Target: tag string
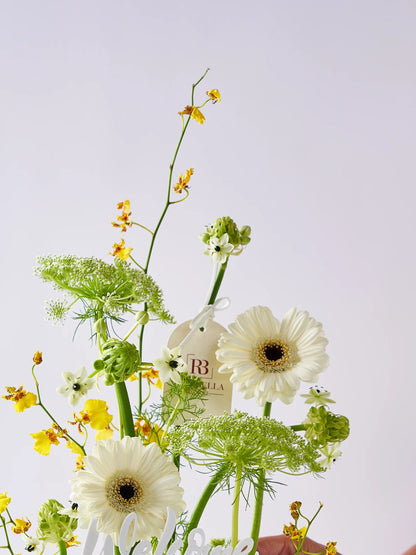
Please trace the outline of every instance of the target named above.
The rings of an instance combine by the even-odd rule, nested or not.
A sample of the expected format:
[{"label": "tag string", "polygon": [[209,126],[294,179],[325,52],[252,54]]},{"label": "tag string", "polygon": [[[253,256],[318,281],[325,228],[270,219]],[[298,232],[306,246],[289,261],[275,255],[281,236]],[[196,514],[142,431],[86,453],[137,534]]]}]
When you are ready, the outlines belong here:
[{"label": "tag string", "polygon": [[216,311],[220,310],[224,310],[228,308],[230,304],[230,299],[227,297],[223,297],[216,300],[213,304],[204,306],[197,315],[190,323],[190,330],[188,333],[179,345],[180,348],[182,349],[184,345],[188,342],[197,330],[204,331],[209,321],[213,319]]}]

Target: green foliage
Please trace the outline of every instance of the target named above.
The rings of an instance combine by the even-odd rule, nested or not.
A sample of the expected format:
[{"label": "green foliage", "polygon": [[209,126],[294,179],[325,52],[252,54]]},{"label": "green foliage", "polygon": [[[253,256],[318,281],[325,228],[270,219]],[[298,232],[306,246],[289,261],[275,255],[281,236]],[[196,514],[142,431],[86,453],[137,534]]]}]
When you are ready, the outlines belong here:
[{"label": "green foliage", "polygon": [[[162,321],[172,323],[174,318],[164,308],[162,292],[151,277],[140,270],[133,268],[130,264],[116,259],[113,264],[108,264],[101,260],[92,257],[84,258],[71,255],[63,256],[44,256],[38,258],[38,265],[35,269],[35,274],[45,281],[50,282],[56,290],[63,291],[69,295],[76,301],[81,301],[83,309],[76,317],[82,321],[89,319],[93,322],[101,318],[118,322],[122,321],[121,316],[125,313],[135,313],[137,309],[136,304],[147,302],[147,310]],[[49,317],[56,320],[62,320],[68,309],[60,300],[49,304],[48,313]]]}]

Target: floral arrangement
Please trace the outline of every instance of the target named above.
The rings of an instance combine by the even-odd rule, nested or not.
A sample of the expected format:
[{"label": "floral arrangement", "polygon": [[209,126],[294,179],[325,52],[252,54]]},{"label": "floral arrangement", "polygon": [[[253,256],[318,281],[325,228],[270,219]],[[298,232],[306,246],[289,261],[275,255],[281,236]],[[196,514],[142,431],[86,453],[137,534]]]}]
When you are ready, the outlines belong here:
[{"label": "floral arrangement", "polygon": [[[236,318],[228,330],[214,330],[213,313],[229,301],[217,297],[230,257],[241,254],[250,241],[250,226],[238,227],[230,217],[220,217],[200,235],[205,252],[213,262],[212,288],[207,303],[192,321],[184,325],[182,336],[171,344],[162,346],[160,356],[148,361],[144,355],[144,337],[154,320],[174,324],[174,318],[165,307],[162,292],[148,272],[157,236],[168,210],[189,197],[192,167],[174,179],[176,158],[191,122],[204,123],[203,109],[207,103],[218,104],[222,97],[217,89],[210,90],[202,103],[195,104],[195,91],[207,72],[192,87],[190,103],[180,113],[182,128],[169,171],[166,202],[154,230],[134,220],[129,200],[117,204],[119,214],[112,225],[121,232],[121,240],[113,245],[112,262],[69,255],[39,257],[35,274],[62,295],[48,304],[47,317],[62,323],[71,312],[78,325],[89,322],[92,341],[98,352],[93,368],[62,373],[63,382],[56,391],[68,400],[71,410],[66,423],[58,422],[41,396],[40,351],[34,353],[32,369],[33,391],[9,385],[3,398],[14,403],[16,413],[39,407],[45,414],[46,428],[32,435],[36,452],[46,457],[57,444],[64,444],[76,457],[75,469],[68,486],[69,506],[50,498],[40,506],[35,532],[28,518],[12,517],[9,493],[0,493],[0,518],[5,540],[4,548],[15,555],[13,533],[22,537],[25,550],[41,555],[49,544],[63,555],[78,544],[77,528],[89,528],[111,539],[115,554],[133,552],[139,544],[142,552],[189,554],[195,547],[192,542],[206,506],[219,490],[227,490],[230,496],[231,526],[229,539],[211,541],[211,553],[255,553],[259,533],[264,494],[273,495],[277,485],[273,478],[279,474],[323,474],[340,454],[339,445],[349,434],[348,419],[329,410],[334,402],[326,390],[316,385],[303,397],[309,408],[302,423],[290,427],[270,417],[273,402],[292,403],[302,382],[314,383],[328,366],[327,343],[321,324],[305,311],[291,308],[280,322],[268,307],[254,306]],[[207,379],[212,364],[217,374],[246,399],[255,398],[263,414],[256,416],[213,406]],[[180,473],[185,462],[209,475],[196,508],[185,510]],[[308,529],[321,509],[310,519],[301,513],[301,502],[294,502],[289,509],[294,521],[282,528],[299,553],[305,553],[303,545]],[[142,262],[135,260],[133,248],[125,245],[126,232],[134,226],[149,237],[148,257]],[[238,527],[241,499],[251,508],[253,521],[250,537],[243,547]],[[215,362],[190,359],[185,348],[191,341],[198,346],[211,341]],[[119,408],[118,419],[110,413],[107,403],[91,393],[97,384],[102,388],[113,388]],[[123,322],[132,322],[129,331],[121,337],[117,330]],[[328,542],[323,554],[336,554],[335,542]],[[161,390],[158,402],[150,402],[155,390]],[[171,525],[169,538],[162,535]]]}]

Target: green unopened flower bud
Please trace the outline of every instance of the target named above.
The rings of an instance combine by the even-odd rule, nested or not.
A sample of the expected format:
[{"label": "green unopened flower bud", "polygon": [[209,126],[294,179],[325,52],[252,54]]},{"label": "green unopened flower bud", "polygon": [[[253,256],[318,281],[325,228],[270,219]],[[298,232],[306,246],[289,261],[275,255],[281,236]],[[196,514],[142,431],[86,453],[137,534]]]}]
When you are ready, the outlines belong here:
[{"label": "green unopened flower bud", "polygon": [[101,335],[105,337],[107,333],[107,330],[105,321],[103,318],[99,318],[94,324],[93,328],[96,333]]},{"label": "green unopened flower bud", "polygon": [[336,415],[327,410],[325,406],[320,406],[318,407],[312,407],[309,411],[306,419],[303,423],[305,427],[305,437],[318,447],[327,445],[329,443],[333,443],[345,440],[349,434],[349,421],[347,417],[340,415]]},{"label": "green unopened flower bud", "polygon": [[[209,244],[210,238],[212,237],[212,233],[206,232],[201,234],[200,233],[200,238],[203,243],[205,244]],[[213,228],[206,228],[209,229],[212,231],[212,229]]]},{"label": "green unopened flower bud", "polygon": [[242,246],[247,245],[251,240],[251,236],[250,238],[251,232],[251,227],[247,225],[241,227],[239,231],[240,235],[240,243]]},{"label": "green unopened flower bud", "polygon": [[41,506],[38,516],[38,529],[39,539],[54,544],[58,543],[60,541],[69,541],[73,535],[73,533],[77,526],[77,520],[67,515],[59,514],[59,511],[63,509],[63,505],[54,499],[50,499]]},{"label": "green unopened flower bud", "polygon": [[138,311],[136,314],[136,322],[140,325],[144,325],[148,323],[149,319],[149,315],[147,311]]},{"label": "green unopened flower bud", "polygon": [[103,344],[103,359],[105,373],[104,382],[107,385],[112,385],[117,382],[123,382],[134,373],[136,372],[141,361],[139,352],[134,345],[126,341],[122,341],[115,339],[110,339]]},{"label": "green unopened flower bud", "polygon": [[105,365],[103,361],[104,360],[98,359],[95,362],[94,360],[93,366],[96,371],[100,371],[104,369]]},{"label": "green unopened flower bud", "polygon": [[229,239],[229,243],[235,246],[240,245],[240,234],[236,224],[229,216],[223,217],[217,219],[212,226],[213,233],[219,240],[227,232]]}]

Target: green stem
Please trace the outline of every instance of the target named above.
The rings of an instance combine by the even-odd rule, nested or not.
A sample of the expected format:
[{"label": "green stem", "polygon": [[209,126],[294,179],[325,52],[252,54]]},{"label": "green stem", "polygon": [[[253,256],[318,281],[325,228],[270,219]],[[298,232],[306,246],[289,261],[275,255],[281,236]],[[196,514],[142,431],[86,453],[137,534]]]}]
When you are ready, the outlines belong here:
[{"label": "green stem", "polygon": [[120,412],[120,433],[122,438],[125,435],[132,437],[135,437],[135,431],[130,402],[125,382],[114,383],[119,408]]},{"label": "green stem", "polygon": [[201,517],[209,500],[215,491],[219,483],[220,483],[228,468],[229,465],[223,464],[212,477],[202,494],[196,506],[189,522],[186,528],[183,539],[182,555],[184,554],[188,546],[188,537],[190,532],[198,526]]},{"label": "green stem", "polygon": [[305,431],[306,429],[304,425],[302,424],[298,424],[300,425],[293,425],[289,427],[294,431]]},{"label": "green stem", "polygon": [[3,546],[6,548],[10,551],[11,555],[14,555],[9,539],[9,538],[7,530],[6,523],[5,519],[0,514],[1,522],[2,520],[2,525],[4,529],[6,541],[7,541],[7,546]]},{"label": "green stem", "polygon": [[[189,115],[186,123],[183,127],[178,143],[176,147],[172,161],[170,165],[168,183],[166,202],[161,215],[154,231],[153,230],[148,254],[145,266],[143,270],[145,274],[147,274],[156,238],[159,230],[171,203],[170,198],[173,172],[176,160],[185,134],[191,119]],[[143,402],[142,399],[142,378],[139,381],[139,399],[138,406],[139,412],[141,415]],[[205,77],[208,71],[208,68],[200,79],[196,83],[192,85],[191,103],[193,106],[194,96],[194,91],[196,87]],[[143,348],[144,326],[142,324],[139,340],[139,351],[143,356]],[[144,310],[147,310],[147,305],[145,302]]]},{"label": "green stem", "polygon": [[210,305],[214,303],[217,297],[227,266],[228,262],[228,257],[227,260],[221,265],[215,282],[212,290],[211,295],[207,304]]},{"label": "green stem", "polygon": [[160,443],[163,444],[163,441],[166,435],[168,430],[173,422],[178,412],[178,409],[181,403],[181,397],[179,397],[172,412],[171,413],[167,422],[164,428],[164,431],[161,438]]},{"label": "green stem", "polygon": [[[265,475],[265,471],[261,470],[259,474],[259,478],[254,490],[255,492],[255,503],[254,508],[252,525],[251,536],[254,542],[252,551],[247,555],[255,555],[256,551],[260,528],[262,512],[263,501],[264,491]],[[271,402],[266,402],[263,413],[263,417],[270,418],[271,408]]]},{"label": "green stem", "polygon": [[61,540],[60,539],[58,543],[60,555],[65,555],[67,554],[67,550],[66,546],[65,541]]},{"label": "green stem", "polygon": [[240,497],[241,489],[242,469],[242,465],[238,464],[236,469],[235,482],[235,490],[233,503],[232,514],[232,533],[231,544],[234,549],[238,542],[238,529],[239,513]]}]

